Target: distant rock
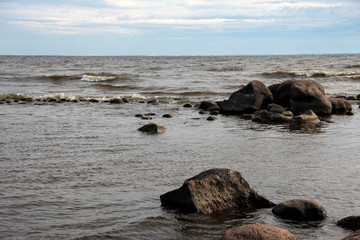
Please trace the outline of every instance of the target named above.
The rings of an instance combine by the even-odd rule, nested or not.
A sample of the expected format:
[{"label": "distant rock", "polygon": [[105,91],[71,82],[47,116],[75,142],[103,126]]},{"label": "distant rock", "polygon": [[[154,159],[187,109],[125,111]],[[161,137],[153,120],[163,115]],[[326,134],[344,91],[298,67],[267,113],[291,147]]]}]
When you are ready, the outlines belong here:
[{"label": "distant rock", "polygon": [[151,123],[147,124],[143,126],[138,129],[139,131],[147,133],[152,134],[162,133],[165,132],[165,127],[163,125],[155,123]]},{"label": "distant rock", "polygon": [[318,203],[314,201],[301,199],[296,199],[294,200],[290,200],[276,205],[272,210],[273,213],[281,218],[302,221],[308,221],[322,220],[326,218],[326,211],[324,207]]},{"label": "distant rock", "polygon": [[206,214],[231,208],[251,209],[260,208],[264,208],[274,206],[274,204],[254,191],[243,177],[240,172],[228,169],[210,169],[195,176],[185,181],[182,186],[178,189],[171,191],[160,196],[162,206],[170,208],[175,208],[185,212],[196,212]]},{"label": "distant rock", "polygon": [[329,99],[332,105],[332,114],[345,114],[352,111],[352,107],[351,103],[347,100],[343,98],[331,98]]},{"label": "distant rock", "polygon": [[337,224],[337,225],[342,227],[345,228],[351,229],[355,231],[360,229],[360,216],[350,216],[348,217],[347,217],[338,221]]},{"label": "distant rock", "polygon": [[225,233],[222,238],[222,240],[296,240],[295,236],[288,231],[284,229],[275,226],[263,224],[249,224],[251,225],[246,225],[229,229]]},{"label": "distant rock", "polygon": [[228,100],[226,100],[222,103],[221,110],[223,113],[230,114],[236,114],[251,113],[258,110],[265,108],[268,104],[273,102],[273,98],[272,94],[269,89],[265,85],[265,84],[259,81],[252,81],[244,87],[237,91],[231,94]]},{"label": "distant rock", "polygon": [[166,118],[172,118],[172,115],[168,114],[165,114],[161,117]]}]

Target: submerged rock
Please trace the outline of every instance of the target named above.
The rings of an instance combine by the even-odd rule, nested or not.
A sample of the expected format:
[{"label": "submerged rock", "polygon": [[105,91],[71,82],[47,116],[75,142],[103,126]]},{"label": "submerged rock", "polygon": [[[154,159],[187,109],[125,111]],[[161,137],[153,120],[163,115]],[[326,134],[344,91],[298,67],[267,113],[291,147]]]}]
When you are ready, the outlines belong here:
[{"label": "submerged rock", "polygon": [[171,191],[160,196],[162,206],[172,208],[176,208],[184,212],[196,212],[204,214],[208,214],[217,211],[224,210],[230,208],[238,208],[247,209],[264,208],[274,206],[272,202],[266,199],[253,190],[247,182],[242,176],[240,172],[228,169],[210,169],[195,176],[185,181],[182,186],[178,189]]},{"label": "submerged rock", "polygon": [[273,213],[281,218],[301,221],[314,220],[322,220],[326,218],[326,211],[324,207],[318,203],[314,201],[301,199],[296,199],[294,200],[290,200],[276,205],[272,210]]},{"label": "submerged rock", "polygon": [[348,217],[347,217],[338,221],[337,224],[337,225],[342,227],[345,228],[351,229],[355,231],[360,229],[360,216],[350,216]]},{"label": "submerged rock", "polygon": [[263,224],[249,224],[251,225],[246,225],[229,229],[225,233],[222,238],[222,240],[296,240],[295,236],[288,231],[284,229],[275,226]]},{"label": "submerged rock", "polygon": [[343,240],[359,240],[360,238],[360,230],[359,230],[355,232],[342,239]]},{"label": "submerged rock", "polygon": [[210,116],[206,119],[209,121],[213,121],[217,119],[215,116]]},{"label": "submerged rock", "polygon": [[298,123],[303,123],[316,122],[320,121],[318,116],[311,110],[309,110],[299,115],[295,116],[294,117],[294,121]]},{"label": "submerged rock", "polygon": [[138,129],[139,131],[152,134],[162,133],[165,132],[165,127],[163,125],[155,123],[151,123],[147,124]]}]

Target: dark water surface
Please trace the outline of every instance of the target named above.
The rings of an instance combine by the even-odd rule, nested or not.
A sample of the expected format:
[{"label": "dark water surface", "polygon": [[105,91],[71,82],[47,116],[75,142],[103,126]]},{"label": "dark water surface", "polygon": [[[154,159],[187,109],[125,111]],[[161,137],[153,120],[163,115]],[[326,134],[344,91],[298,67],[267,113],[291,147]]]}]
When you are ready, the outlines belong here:
[{"label": "dark water surface", "polygon": [[[358,106],[354,105],[355,116],[332,116],[333,123],[322,122],[313,126],[263,125],[233,116],[218,116],[216,121],[206,121],[207,115],[200,115],[196,108],[182,108],[184,102],[197,103],[202,100],[224,99],[251,80],[260,80],[269,85],[291,79],[310,79],[321,83],[329,95],[356,95],[360,93],[360,55],[316,55],[310,56],[202,57],[68,57],[0,56],[0,98],[12,99],[0,105],[0,239],[219,239],[228,228],[253,223],[271,224],[287,229],[299,239],[339,239],[351,233],[336,226],[336,221],[348,215],[360,215],[360,149],[360,118]],[[161,207],[159,198],[161,194],[179,187],[186,179],[213,167],[237,169],[257,192],[276,203],[295,198],[303,198],[318,201],[327,209],[328,217],[325,221],[299,223],[278,219],[267,209],[249,212],[231,211],[208,216],[178,213]],[[144,135],[136,129],[149,122],[133,116],[139,113],[156,113],[151,121],[163,124],[167,131],[159,135]],[[110,104],[105,101],[114,98],[126,97],[131,101],[121,104]],[[63,102],[45,102],[51,98],[68,100]],[[159,101],[159,106],[145,103],[155,99]],[[173,118],[161,118],[164,113],[172,114]],[[26,96],[37,100],[25,102]],[[95,99],[100,102],[89,102],[88,99]]]}]

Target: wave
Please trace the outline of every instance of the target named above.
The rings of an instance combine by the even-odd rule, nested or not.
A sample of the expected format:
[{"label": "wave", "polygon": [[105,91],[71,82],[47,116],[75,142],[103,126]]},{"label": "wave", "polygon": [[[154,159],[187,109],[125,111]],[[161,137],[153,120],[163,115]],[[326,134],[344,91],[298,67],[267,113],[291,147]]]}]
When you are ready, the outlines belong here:
[{"label": "wave", "polygon": [[123,74],[119,75],[111,73],[102,72],[100,73],[95,74],[93,73],[86,73],[82,75],[81,79],[82,81],[95,82],[107,81],[118,80],[131,80],[133,76],[128,74]]},{"label": "wave", "polygon": [[80,78],[79,76],[75,75],[58,75],[54,74],[56,75],[43,75],[37,78],[39,78],[45,80],[75,80]]},{"label": "wave", "polygon": [[356,64],[352,65],[347,65],[345,68],[351,69],[349,68],[360,68],[360,64]]},{"label": "wave", "polygon": [[334,77],[349,77],[360,74],[359,72],[346,72],[348,71],[341,72],[337,72],[317,71],[289,71],[291,72],[283,71],[276,71],[274,72],[265,72],[260,75],[262,75],[266,77],[276,78],[277,77],[283,78],[294,77],[304,77],[315,78]]},{"label": "wave", "polygon": [[153,95],[168,96],[226,96],[232,94],[228,92],[222,92],[204,91],[194,91],[178,92],[174,92],[156,91],[148,91],[146,92],[141,92],[141,94],[145,95],[149,95],[149,94]]},{"label": "wave", "polygon": [[97,87],[99,87],[104,88],[109,90],[124,89],[136,89],[137,87],[132,85],[120,84],[101,83],[94,83],[96,84],[92,84],[92,86]]}]

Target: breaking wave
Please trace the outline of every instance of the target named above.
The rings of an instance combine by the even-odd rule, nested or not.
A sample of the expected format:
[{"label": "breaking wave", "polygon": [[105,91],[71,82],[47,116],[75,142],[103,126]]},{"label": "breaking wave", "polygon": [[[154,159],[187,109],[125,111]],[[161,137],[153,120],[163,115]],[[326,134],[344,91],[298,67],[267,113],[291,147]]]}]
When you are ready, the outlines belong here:
[{"label": "breaking wave", "polygon": [[95,74],[91,73],[86,73],[82,75],[81,79],[82,81],[95,82],[109,81],[116,80],[131,80],[133,76],[128,74],[123,74],[119,75],[115,74],[102,72],[102,73]]},{"label": "breaking wave", "polygon": [[277,77],[283,78],[294,77],[304,77],[315,78],[334,77],[350,77],[355,75],[360,75],[360,73],[358,72],[336,72],[316,71],[293,71],[295,72],[289,71],[291,72],[283,71],[277,71],[273,72],[265,72],[260,75],[262,75],[266,77],[276,78]]}]

